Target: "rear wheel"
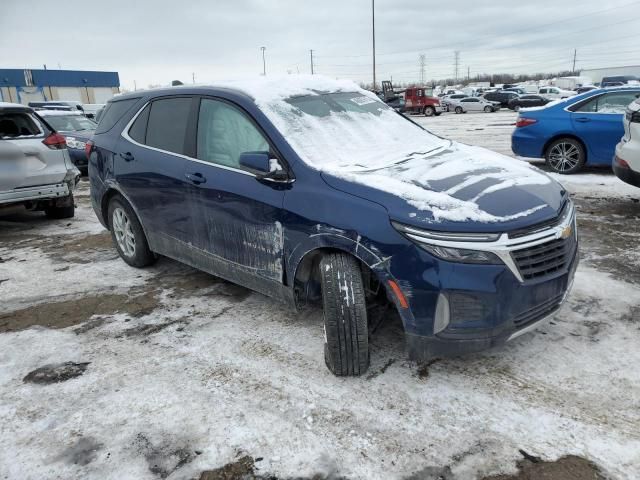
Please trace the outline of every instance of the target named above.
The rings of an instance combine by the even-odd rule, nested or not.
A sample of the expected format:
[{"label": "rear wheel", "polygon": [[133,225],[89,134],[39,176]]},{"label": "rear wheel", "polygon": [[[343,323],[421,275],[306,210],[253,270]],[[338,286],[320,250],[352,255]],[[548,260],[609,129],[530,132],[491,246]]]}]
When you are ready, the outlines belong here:
[{"label": "rear wheel", "polygon": [[113,241],[120,256],[126,263],[134,267],[140,268],[153,264],[156,258],[149,248],[147,240],[141,225],[135,213],[130,205],[121,196],[117,196],[110,200],[108,212],[109,224]]},{"label": "rear wheel", "polygon": [[75,214],[75,208],[73,194],[70,194],[64,202],[67,205],[61,206],[54,206],[45,208],[45,213],[48,218],[55,219],[62,219],[73,218]]},{"label": "rear wheel", "polygon": [[547,148],[545,154],[546,162],[553,171],[563,174],[570,174],[578,172],[584,166],[586,159],[585,151],[583,145],[575,139],[566,137],[553,141]]},{"label": "rear wheel", "polygon": [[424,110],[424,115],[430,117],[436,115],[435,108],[431,106],[427,106]]},{"label": "rear wheel", "polygon": [[458,114],[464,113],[463,112],[463,111],[462,107],[458,107],[460,106],[456,107],[455,108],[455,113]]},{"label": "rear wheel", "polygon": [[358,376],[362,374],[368,369],[369,363],[368,330],[365,296],[361,270],[357,260],[353,256],[342,253],[331,253],[323,257],[319,265],[322,287],[323,310],[325,339],[324,350],[325,362],[330,371],[338,376]]}]

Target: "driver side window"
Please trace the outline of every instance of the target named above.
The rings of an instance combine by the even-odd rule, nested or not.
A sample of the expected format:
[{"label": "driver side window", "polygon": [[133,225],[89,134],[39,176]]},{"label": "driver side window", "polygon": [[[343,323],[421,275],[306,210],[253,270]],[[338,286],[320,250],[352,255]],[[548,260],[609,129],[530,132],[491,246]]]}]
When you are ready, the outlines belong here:
[{"label": "driver side window", "polygon": [[197,136],[197,158],[207,162],[238,169],[247,170],[239,164],[240,154],[247,152],[269,152],[270,148],[269,143],[263,135],[244,113],[237,108],[225,102],[211,99],[202,99],[199,112]]}]

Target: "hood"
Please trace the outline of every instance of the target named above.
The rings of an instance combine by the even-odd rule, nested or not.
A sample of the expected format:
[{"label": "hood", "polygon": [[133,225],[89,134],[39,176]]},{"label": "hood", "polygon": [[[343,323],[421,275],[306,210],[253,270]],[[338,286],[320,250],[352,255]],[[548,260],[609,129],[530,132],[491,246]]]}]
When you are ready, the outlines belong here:
[{"label": "hood", "polygon": [[446,231],[507,232],[551,220],[558,215],[567,195],[562,186],[546,174],[524,162],[478,147],[449,142],[446,146],[436,148],[427,152],[414,152],[403,156],[387,166],[357,171],[336,171],[324,170],[321,174],[326,183],[336,189],[380,204],[387,209],[392,220],[422,228]]}]

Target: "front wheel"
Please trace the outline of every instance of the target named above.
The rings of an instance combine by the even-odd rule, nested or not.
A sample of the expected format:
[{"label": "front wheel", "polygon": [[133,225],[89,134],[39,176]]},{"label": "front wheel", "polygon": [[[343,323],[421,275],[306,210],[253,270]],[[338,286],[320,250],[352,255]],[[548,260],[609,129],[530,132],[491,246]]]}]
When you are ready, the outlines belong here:
[{"label": "front wheel", "polygon": [[585,151],[583,145],[578,141],[572,138],[560,138],[551,143],[547,148],[545,154],[546,162],[553,171],[562,174],[572,174],[577,172],[582,169],[586,161]]},{"label": "front wheel", "polygon": [[486,106],[485,108],[484,106],[484,112],[486,113],[490,113],[494,111],[494,108],[490,106]]},{"label": "front wheel", "polygon": [[322,287],[323,310],[325,339],[324,348],[325,363],[333,374],[339,376],[359,376],[367,370],[369,365],[369,355],[367,313],[362,275],[358,261],[353,256],[343,253],[331,253],[323,257],[319,265]]},{"label": "front wheel", "polygon": [[456,114],[460,114],[464,112],[463,111],[462,107],[459,107],[459,106],[455,108],[455,112]]},{"label": "front wheel", "polygon": [[108,211],[109,225],[113,241],[120,256],[125,262],[131,266],[139,268],[145,267],[154,263],[156,258],[149,248],[147,240],[142,227],[132,207],[121,196],[117,196],[110,200]]},{"label": "front wheel", "polygon": [[514,106],[513,110],[517,112],[519,111],[521,107],[519,105],[515,105],[517,106]]},{"label": "front wheel", "polygon": [[426,106],[424,110],[424,115],[428,117],[434,116],[436,112],[435,111],[434,107],[430,106]]}]

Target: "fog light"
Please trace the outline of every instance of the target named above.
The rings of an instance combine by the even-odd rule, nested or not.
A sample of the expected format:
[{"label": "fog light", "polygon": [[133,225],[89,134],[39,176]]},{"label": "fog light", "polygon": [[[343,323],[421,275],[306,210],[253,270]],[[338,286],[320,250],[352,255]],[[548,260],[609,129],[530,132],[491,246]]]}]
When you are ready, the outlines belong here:
[{"label": "fog light", "polygon": [[434,334],[438,333],[445,329],[450,323],[450,307],[448,299],[445,295],[441,293],[439,295],[436,307],[434,321]]}]

